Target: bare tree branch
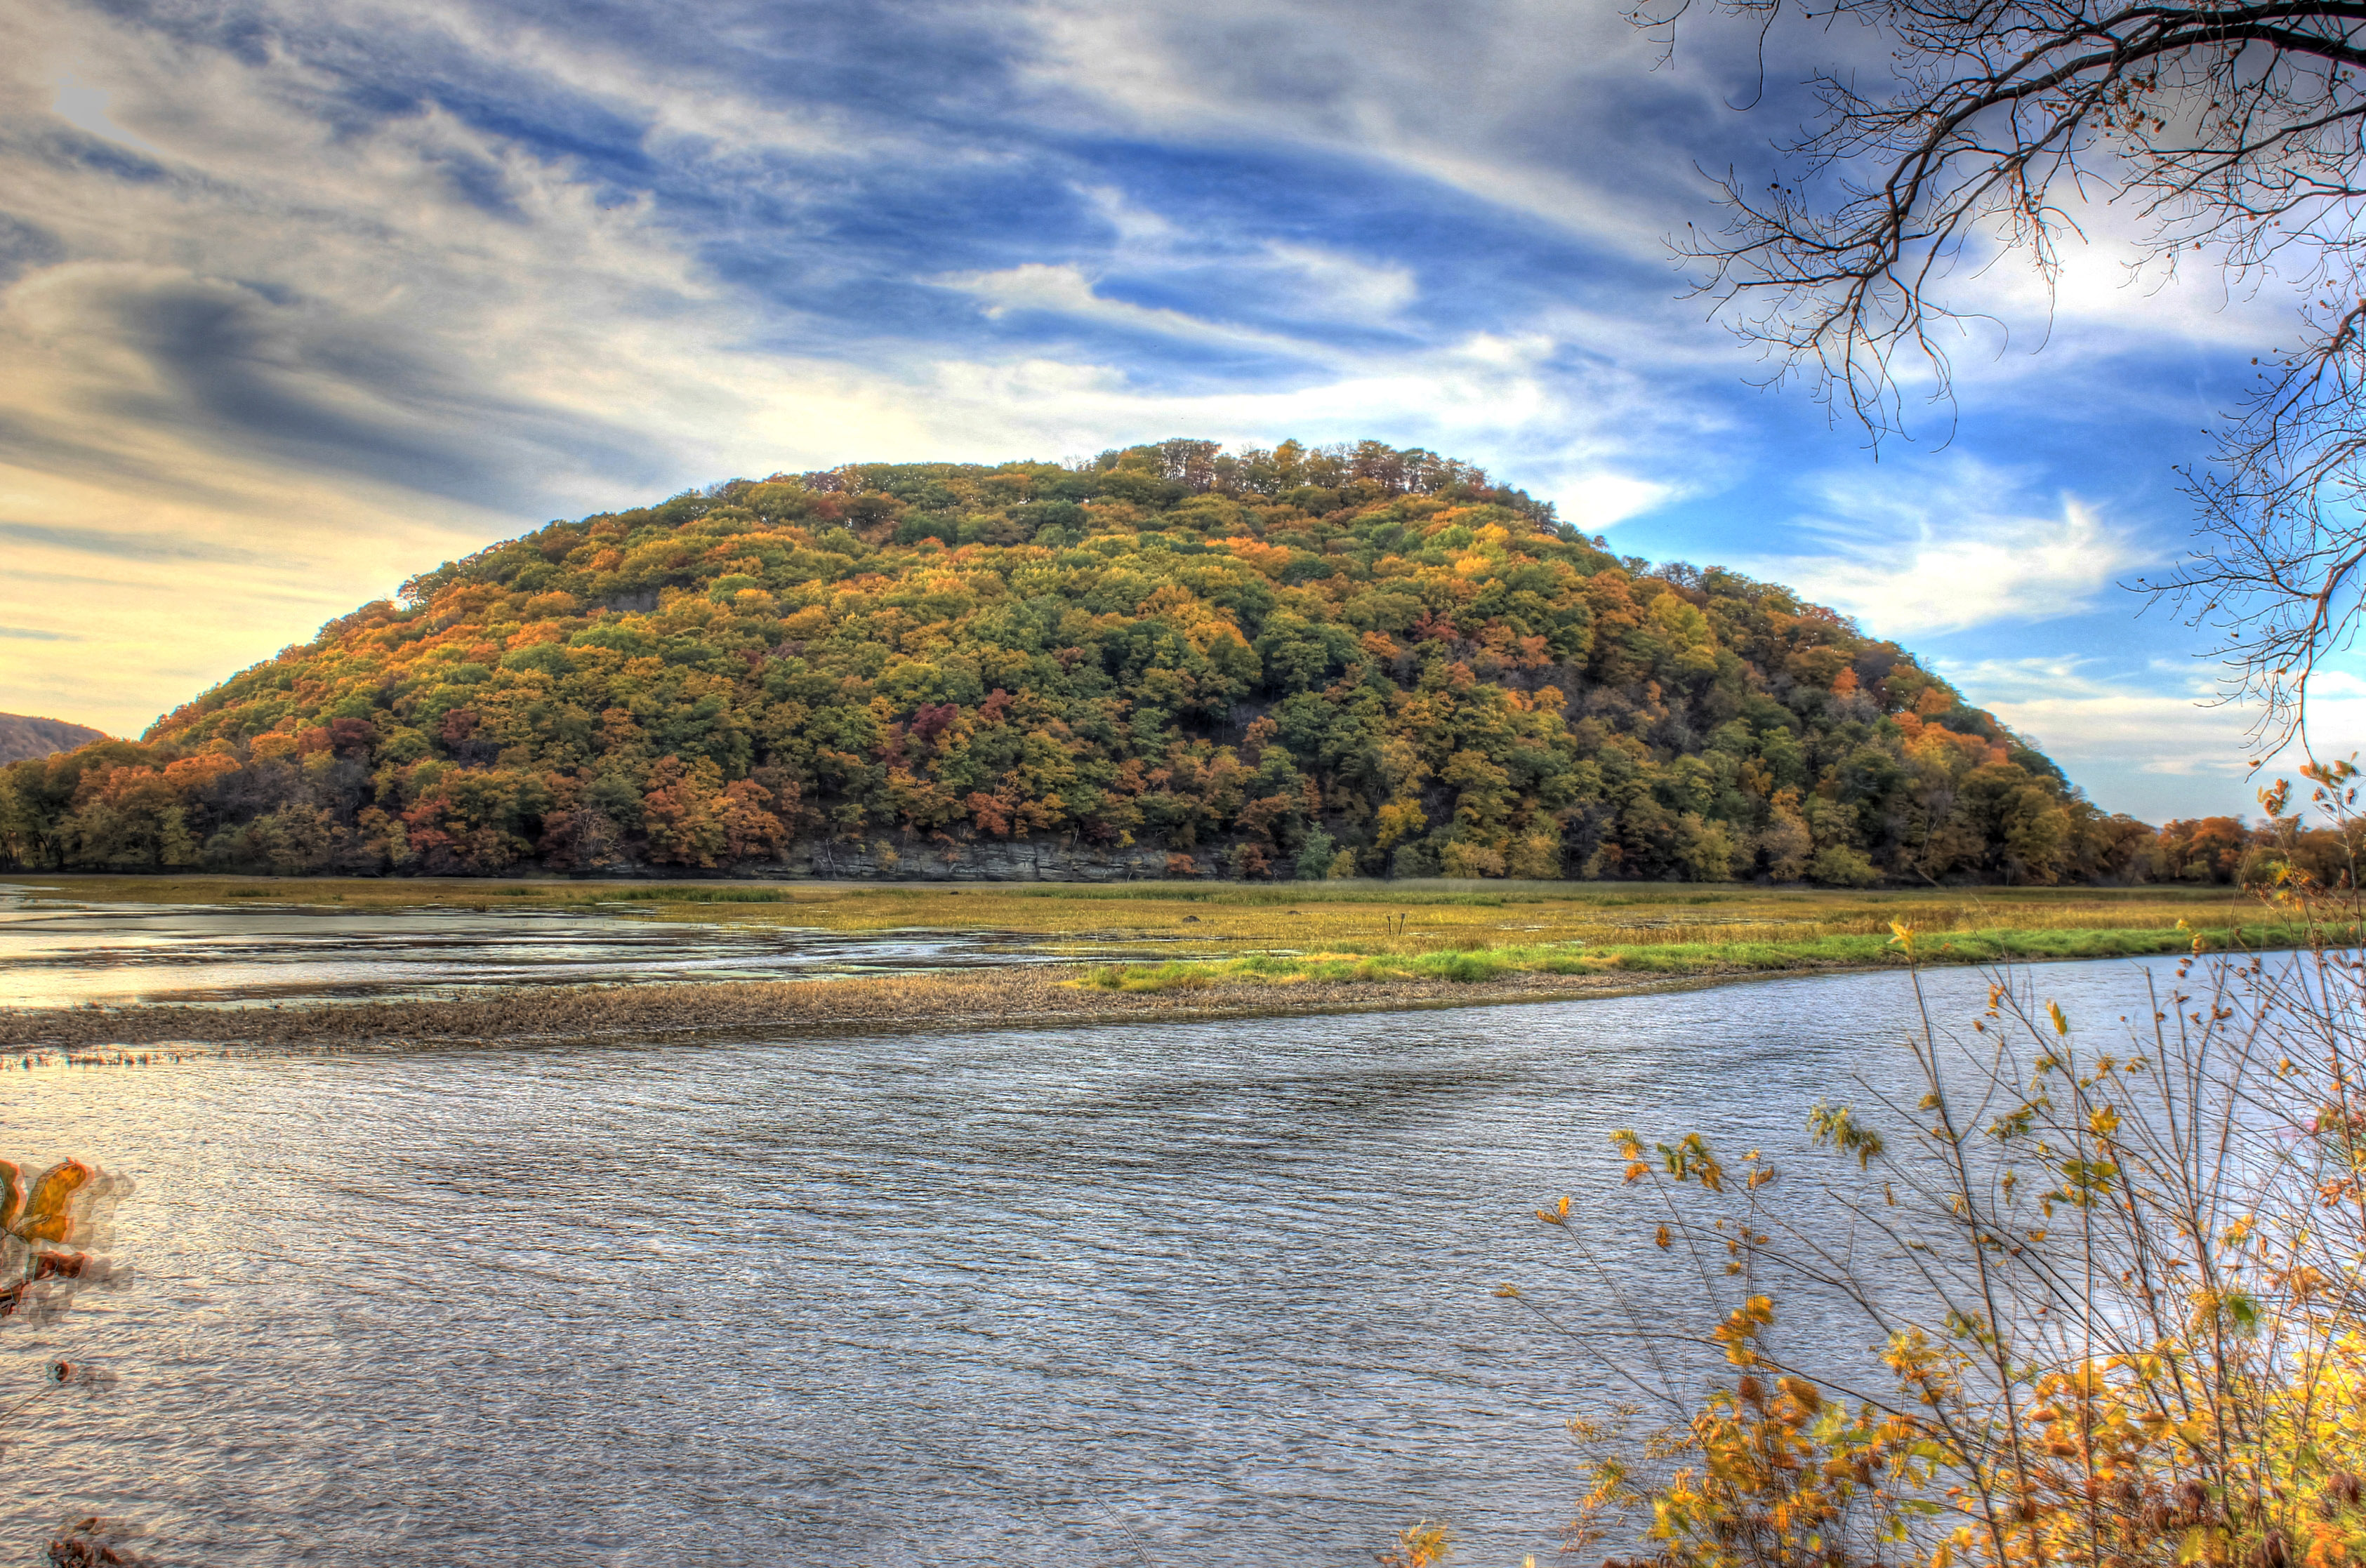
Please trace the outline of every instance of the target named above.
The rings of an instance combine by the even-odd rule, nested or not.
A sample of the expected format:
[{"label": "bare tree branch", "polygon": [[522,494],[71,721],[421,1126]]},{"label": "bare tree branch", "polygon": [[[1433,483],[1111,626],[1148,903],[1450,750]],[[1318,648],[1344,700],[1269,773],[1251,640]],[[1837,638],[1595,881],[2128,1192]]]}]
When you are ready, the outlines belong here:
[{"label": "bare tree branch", "polygon": [[[2106,0],[1713,0],[1766,32],[1791,5],[1808,19],[1855,18],[1887,37],[1895,68],[1887,87],[1868,94],[1836,73],[1810,80],[1817,113],[1783,151],[1786,174],[1759,191],[1731,174],[1718,183],[1728,220],[1679,244],[1734,329],[1767,350],[1773,382],[1798,375],[1877,442],[1904,433],[1909,387],[1952,406],[1951,348],[1982,315],[1955,302],[1957,278],[2016,255],[2053,287],[2079,210],[2118,206],[2140,224],[2140,262],[2167,273],[2206,254],[2234,288],[2290,287],[2299,298],[2294,342],[2261,355],[2258,382],[2218,431],[2210,461],[2186,476],[2201,520],[2191,554],[2169,572],[2132,585],[2214,635],[2227,667],[2225,700],[2256,701],[2254,734],[2264,753],[2306,733],[2306,687],[2327,656],[2352,644],[2366,597],[2366,6],[2344,0],[2114,5]],[[1628,16],[1672,44],[1696,0],[1649,1]]]}]

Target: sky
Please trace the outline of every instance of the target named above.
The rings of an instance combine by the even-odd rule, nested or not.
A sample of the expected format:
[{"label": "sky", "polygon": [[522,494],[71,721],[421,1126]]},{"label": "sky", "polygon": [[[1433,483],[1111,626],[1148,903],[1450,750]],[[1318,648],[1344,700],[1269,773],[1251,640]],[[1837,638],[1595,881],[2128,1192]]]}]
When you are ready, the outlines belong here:
[{"label": "sky", "polygon": [[[134,734],[189,696],[435,564],[551,520],[644,502],[722,479],[865,461],[1056,459],[1177,434],[1247,445],[1374,438],[1478,462],[1627,554],[1727,566],[1788,583],[1905,647],[2045,748],[2099,804],[2152,820],[2254,810],[2243,712],[2215,706],[2208,640],[2120,586],[2176,558],[2191,525],[2176,477],[2291,305],[2270,290],[2230,299],[2209,274],[2135,275],[2112,214],[2094,213],[2056,292],[2007,262],[1960,283],[2000,325],[1960,345],[1953,407],[1910,403],[1911,438],[1877,448],[1766,367],[1689,289],[1668,237],[1718,221],[1707,171],[1762,174],[1799,114],[1810,64],[1880,62],[1865,34],[1779,33],[1762,73],[1749,35],[1708,17],[1666,50],[1597,0],[967,0],[962,5],[524,3],[6,0],[0,23],[0,708]],[[2346,666],[2321,696],[2319,751],[2366,736],[2366,682]]]}]

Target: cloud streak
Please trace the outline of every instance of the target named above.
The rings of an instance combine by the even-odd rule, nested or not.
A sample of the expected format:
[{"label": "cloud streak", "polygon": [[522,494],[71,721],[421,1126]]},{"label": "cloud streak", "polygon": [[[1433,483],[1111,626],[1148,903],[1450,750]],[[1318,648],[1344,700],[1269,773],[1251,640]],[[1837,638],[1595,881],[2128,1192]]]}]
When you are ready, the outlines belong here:
[{"label": "cloud streak", "polygon": [[256,552],[227,545],[161,537],[151,533],[0,521],[0,539],[122,561],[200,561],[215,563],[251,563],[263,559]]},{"label": "cloud streak", "polygon": [[[2009,725],[2034,741],[2076,778],[2107,774],[2116,781],[2104,804],[2158,822],[2173,816],[2257,813],[2255,786],[2292,774],[2306,756],[2296,749],[2263,759],[2255,770],[2243,711],[2224,705],[2207,680],[2194,669],[2115,668],[2101,657],[2040,657],[1939,662],[1939,671]],[[2327,682],[2319,713],[2318,755],[2346,756],[2366,741],[2366,682],[2343,675]]]},{"label": "cloud streak", "polygon": [[1757,556],[1750,566],[1849,614],[1880,635],[1911,640],[1998,622],[2030,623],[2079,614],[2151,556],[2131,530],[2107,522],[2090,506],[2065,494],[2045,510],[2026,491],[2026,477],[1960,458],[1937,476],[1923,470],[1888,476],[1822,476],[1812,483],[1814,507],[1796,520],[1800,534],[1827,547],[1817,554]]}]

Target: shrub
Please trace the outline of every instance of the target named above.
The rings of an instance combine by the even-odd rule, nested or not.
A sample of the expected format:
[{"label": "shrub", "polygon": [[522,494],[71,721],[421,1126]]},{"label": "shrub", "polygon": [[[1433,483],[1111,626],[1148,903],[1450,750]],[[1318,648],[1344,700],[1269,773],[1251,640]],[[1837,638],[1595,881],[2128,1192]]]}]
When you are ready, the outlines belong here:
[{"label": "shrub", "polygon": [[1458,840],[1445,844],[1440,855],[1440,867],[1444,875],[1450,878],[1466,879],[1502,876],[1505,868],[1504,856],[1498,850],[1484,844]]},{"label": "shrub", "polygon": [[[1629,1543],[1608,1568],[1873,1568],[1878,1564],[2185,1568],[2337,1568],[2366,1551],[2366,964],[2354,952],[2355,894],[2338,909],[2287,869],[2276,913],[2320,933],[2315,946],[2272,959],[2240,953],[2181,959],[2168,995],[2120,1041],[2096,1045],[2056,1006],[2000,974],[1967,1040],[1927,1025],[1910,1044],[1923,1093],[1919,1103],[1820,1103],[1807,1116],[1808,1137],[1836,1162],[1819,1175],[1781,1170],[1756,1149],[1730,1162],[1698,1133],[1651,1144],[1631,1130],[1613,1135],[1628,1182],[1650,1193],[1637,1242],[1698,1261],[1697,1330],[1662,1330],[1668,1302],[1617,1302],[1631,1332],[1573,1336],[1642,1401],[1572,1428],[1594,1453],[1573,1544]],[[1564,1201],[1538,1214],[1599,1265]],[[1870,1365],[1846,1365],[1828,1348],[1857,1340],[1876,1348]],[[1689,1372],[1718,1366],[1706,1399]]]},{"label": "shrub", "polygon": [[1818,851],[1808,866],[1808,878],[1820,885],[1855,888],[1869,886],[1880,879],[1880,873],[1863,853],[1844,846],[1833,845]]},{"label": "shrub", "polygon": [[1335,842],[1330,834],[1318,828],[1306,834],[1295,858],[1296,877],[1301,880],[1323,879],[1328,873],[1335,856]]},{"label": "shrub", "polygon": [[1426,844],[1406,844],[1396,848],[1391,857],[1391,875],[1400,879],[1419,879],[1438,875],[1438,862],[1435,854]]}]

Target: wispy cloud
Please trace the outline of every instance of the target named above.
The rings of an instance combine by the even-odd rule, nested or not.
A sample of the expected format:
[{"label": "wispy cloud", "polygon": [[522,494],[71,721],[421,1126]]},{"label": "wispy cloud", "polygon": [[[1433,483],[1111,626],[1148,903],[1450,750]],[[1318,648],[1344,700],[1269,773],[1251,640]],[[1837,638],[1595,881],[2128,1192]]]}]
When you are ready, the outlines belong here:
[{"label": "wispy cloud", "polygon": [[1301,315],[1327,316],[1360,322],[1388,321],[1414,302],[1420,291],[1414,271],[1407,265],[1381,263],[1306,244],[1269,243],[1265,249],[1276,270],[1296,285],[1289,291]]},{"label": "wispy cloud", "polygon": [[152,533],[0,521],[0,538],[118,561],[191,561],[251,563],[262,558],[255,551],[198,540],[179,540]]},{"label": "wispy cloud", "polygon": [[2248,770],[2241,714],[2215,703],[2211,689],[2161,672],[2110,673],[2096,659],[2040,657],[1938,663],[1939,671],[2011,726],[2034,739],[2068,767],[2101,762],[2178,778],[2203,776],[2240,777]]},{"label": "wispy cloud", "polygon": [[1677,483],[1642,478],[1608,469],[1596,469],[1572,475],[1548,490],[1548,498],[1554,501],[1563,520],[1588,532],[1595,532],[1655,510],[1683,491]]},{"label": "wispy cloud", "polygon": [[937,280],[942,286],[976,297],[986,316],[997,319],[1016,312],[1037,312],[1121,330],[1177,339],[1292,353],[1306,346],[1290,339],[1247,330],[1169,308],[1148,307],[1102,296],[1078,265],[1031,263],[996,272],[948,274]]},{"label": "wispy cloud", "polygon": [[1846,611],[1880,635],[1911,639],[1997,622],[2034,622],[2079,613],[2151,556],[2131,529],[2105,521],[2093,508],[2067,494],[2043,499],[2028,493],[2027,476],[1963,458],[1943,461],[1910,457],[1876,475],[1823,476],[1811,485],[1814,505],[1794,521],[1801,536],[1826,547],[1820,553],[1760,555],[1751,568],[1791,584],[1808,597]]},{"label": "wispy cloud", "polygon": [[1703,118],[1715,101],[1688,79],[1646,124],[1623,112],[1629,95],[1601,86],[1651,73],[1654,47],[1615,12],[1533,4],[1360,6],[1346,0],[1160,0],[1118,7],[1048,0],[1027,8],[1043,45],[1027,62],[1036,80],[1094,101],[1104,112],[1150,134],[1233,141],[1254,139],[1321,147],[1338,158],[1383,161],[1433,182],[1640,256],[1655,254],[1661,236],[1682,217],[1674,196],[1687,179],[1685,111]]},{"label": "wispy cloud", "polygon": [[[2225,702],[2207,663],[2130,666],[2099,656],[1935,660],[1935,667],[1970,698],[2036,744],[2107,806],[2158,822],[2176,815],[2256,813],[2255,786],[2292,773],[2306,756],[2297,748],[2264,757],[2248,742],[2248,713]],[[2366,744],[2366,680],[2335,670],[2313,695],[2315,750],[2319,756],[2346,756]]]},{"label": "wispy cloud", "polygon": [[107,115],[108,94],[83,82],[69,73],[60,79],[52,109],[61,119],[89,134],[149,155],[160,154],[162,150],[115,123]]}]

